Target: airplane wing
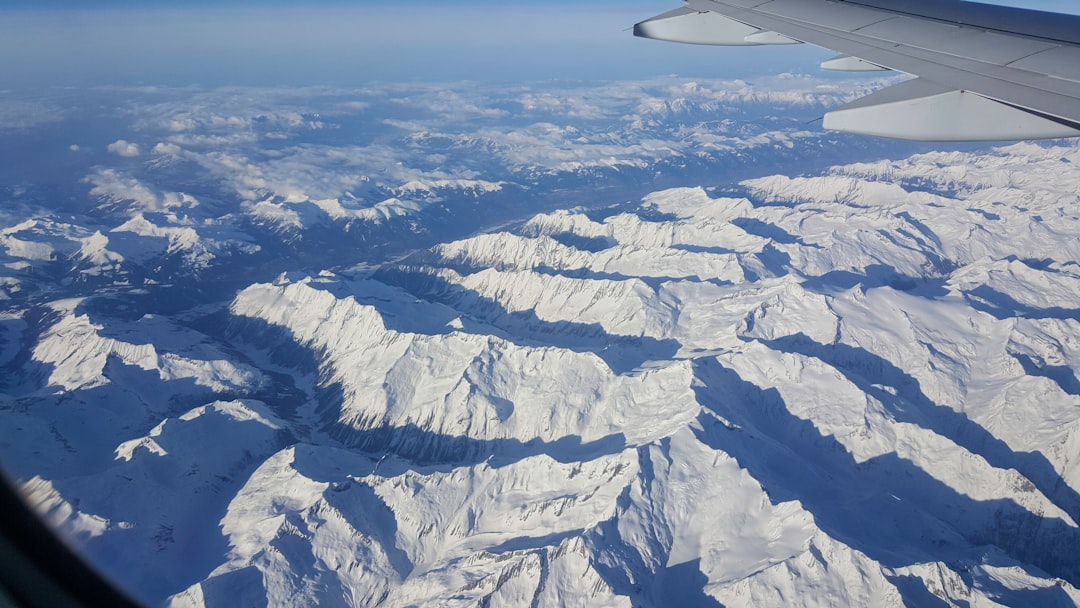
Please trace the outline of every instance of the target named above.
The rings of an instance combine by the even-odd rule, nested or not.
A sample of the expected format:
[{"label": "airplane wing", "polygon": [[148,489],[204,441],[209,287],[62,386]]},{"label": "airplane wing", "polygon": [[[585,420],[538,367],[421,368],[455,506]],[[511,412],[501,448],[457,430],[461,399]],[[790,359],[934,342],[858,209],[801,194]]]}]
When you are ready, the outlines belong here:
[{"label": "airplane wing", "polygon": [[635,36],[695,44],[738,45],[809,43],[841,53],[822,64],[822,68],[847,71],[897,70],[917,77],[856,100],[825,115],[824,127],[840,131],[924,141],[993,141],[1080,136],[1080,16],[1067,15],[955,0],[685,0],[685,6],[634,25]]}]

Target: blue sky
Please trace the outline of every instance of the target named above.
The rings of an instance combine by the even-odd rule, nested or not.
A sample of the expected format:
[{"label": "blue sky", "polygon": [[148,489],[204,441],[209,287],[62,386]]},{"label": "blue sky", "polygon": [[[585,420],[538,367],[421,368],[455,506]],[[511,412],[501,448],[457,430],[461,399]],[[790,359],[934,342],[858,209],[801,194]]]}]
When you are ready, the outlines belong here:
[{"label": "blue sky", "polygon": [[[39,5],[32,11],[9,11],[0,22],[0,71],[11,74],[16,82],[212,84],[355,84],[373,80],[477,80],[634,78],[674,73],[708,76],[746,75],[778,55],[773,48],[761,53],[695,47],[635,39],[628,30],[635,22],[679,5],[674,0],[635,0],[591,2],[498,2],[436,3],[413,0],[360,2],[276,3],[268,7],[245,1],[206,6],[207,2],[132,7],[128,0],[100,0],[72,9],[68,1]],[[799,65],[813,66],[797,54],[784,50],[778,56]]]},{"label": "blue sky", "polygon": [[[810,48],[718,48],[690,46],[636,39],[627,30],[633,23],[681,4],[676,0],[617,0],[525,2],[478,0],[451,3],[416,0],[323,1],[319,2],[236,0],[229,1],[139,2],[132,0],[5,0],[0,15],[0,72],[9,87],[39,84],[186,84],[221,85],[361,84],[373,80],[469,80],[616,79],[675,74],[694,77],[746,77],[762,71],[812,71],[829,52]],[[1024,6],[1077,12],[1078,0],[1041,0]]]}]

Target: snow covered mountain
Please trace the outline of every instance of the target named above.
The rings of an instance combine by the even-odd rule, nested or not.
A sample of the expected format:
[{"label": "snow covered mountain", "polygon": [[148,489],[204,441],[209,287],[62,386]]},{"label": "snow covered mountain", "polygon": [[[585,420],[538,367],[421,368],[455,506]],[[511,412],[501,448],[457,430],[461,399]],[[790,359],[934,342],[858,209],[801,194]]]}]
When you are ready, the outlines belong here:
[{"label": "snow covered mountain", "polygon": [[[374,505],[396,514],[397,535],[376,561],[385,589],[329,570],[348,598],[377,598],[393,605],[486,601],[672,604],[708,595],[726,604],[897,605],[936,596],[950,602],[1065,604],[1076,600],[1080,470],[1075,467],[1080,425],[1074,299],[1080,288],[1075,239],[1060,244],[1049,258],[1038,216],[1055,215],[1054,229],[1070,235],[1079,227],[1075,194],[1058,193],[1049,181],[1037,214],[1006,193],[948,196],[870,180],[867,169],[844,167],[794,186],[786,177],[745,182],[748,198],[711,197],[699,188],[657,192],[637,208],[601,218],[573,212],[536,216],[515,233],[485,235],[437,247],[421,264],[385,268],[369,278],[320,277],[248,287],[232,302],[232,314],[261,320],[318,354],[324,398],[308,420],[344,446],[369,457],[290,452],[261,471],[281,483],[323,481],[291,508],[259,506],[257,519],[281,518],[254,546],[238,551],[217,576],[255,566],[272,588],[280,571],[295,572],[297,555],[259,554],[287,533],[306,537],[318,561],[322,519],[336,483],[371,487]],[[1005,177],[1034,165],[1051,175],[1076,151],[1018,146],[987,158],[953,158]],[[973,219],[996,214],[1006,233],[1032,234],[1013,240],[970,228]],[[927,155],[877,169],[940,164],[948,155]],[[380,282],[401,288],[400,305]]]},{"label": "snow covered mountain", "polygon": [[[683,97],[659,104],[640,84],[578,92],[518,91],[514,106],[561,117],[508,129],[472,124],[466,133],[446,133],[430,115],[380,153],[388,172],[371,171],[340,145],[305,143],[259,157],[219,141],[221,154],[198,149],[200,138],[332,131],[333,116],[275,106],[250,116],[216,103],[213,116],[162,104],[134,114],[173,133],[150,165],[127,168],[139,186],[109,168],[94,169],[83,186],[100,206],[79,216],[15,222],[1,232],[11,304],[0,313],[0,365],[4,365],[0,455],[35,507],[101,568],[149,604],[180,606],[290,605],[599,606],[1073,605],[1080,602],[1080,173],[1074,144],[1021,144],[995,149],[893,155],[891,160],[836,165],[796,176],[748,168],[806,154],[834,136],[759,117],[712,129],[700,117],[753,111],[759,104],[817,108],[819,92],[681,84]],[[715,186],[662,188],[619,204],[626,185],[681,163],[684,179]],[[498,101],[481,107],[463,91],[449,112],[509,121]],[[220,177],[214,188],[184,189],[181,164]],[[499,227],[485,230],[439,223],[468,209]],[[701,177],[734,160],[744,180]],[[498,163],[466,171],[460,164],[482,151]],[[515,217],[515,196],[543,210]],[[598,114],[627,130],[588,128]]]}]

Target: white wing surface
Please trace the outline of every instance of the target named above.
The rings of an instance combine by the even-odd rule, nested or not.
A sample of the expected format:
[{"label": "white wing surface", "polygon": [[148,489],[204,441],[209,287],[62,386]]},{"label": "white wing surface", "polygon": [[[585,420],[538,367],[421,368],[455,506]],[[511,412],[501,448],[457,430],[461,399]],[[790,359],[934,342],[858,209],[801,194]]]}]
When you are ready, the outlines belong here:
[{"label": "white wing surface", "polygon": [[1067,15],[954,0],[686,0],[685,6],[637,24],[633,30],[636,36],[696,44],[727,45],[788,44],[803,42],[837,51],[840,55],[821,64],[826,69],[850,71],[896,70],[918,77],[857,100],[825,115],[824,127],[836,130],[913,140],[986,141],[1080,136],[1080,16]]}]

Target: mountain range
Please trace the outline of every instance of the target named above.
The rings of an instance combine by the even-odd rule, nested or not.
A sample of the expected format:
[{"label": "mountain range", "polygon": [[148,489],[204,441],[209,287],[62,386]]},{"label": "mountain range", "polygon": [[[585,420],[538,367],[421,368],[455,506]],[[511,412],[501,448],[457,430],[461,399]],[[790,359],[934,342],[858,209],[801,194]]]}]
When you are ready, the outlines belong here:
[{"label": "mountain range", "polygon": [[[146,603],[176,606],[295,605],[596,606],[1073,605],[1080,600],[1080,306],[1079,149],[1063,142],[937,151],[898,144],[856,143],[824,166],[800,167],[798,158],[858,140],[806,128],[798,117],[843,100],[827,83],[791,77],[787,87],[704,83],[636,83],[577,90],[504,91],[483,104],[462,86],[456,104],[433,105],[446,94],[388,86],[378,99],[325,91],[337,115],[280,93],[279,105],[226,114],[230,104],[251,104],[241,91],[218,91],[179,110],[169,90],[123,112],[132,130],[100,136],[137,147],[137,156],[101,150],[64,198],[35,184],[6,184],[0,341],[3,381],[0,456],[34,507],[96,565]],[[383,104],[414,108],[407,115],[353,129],[348,117]],[[68,201],[43,214],[44,200]]]}]

